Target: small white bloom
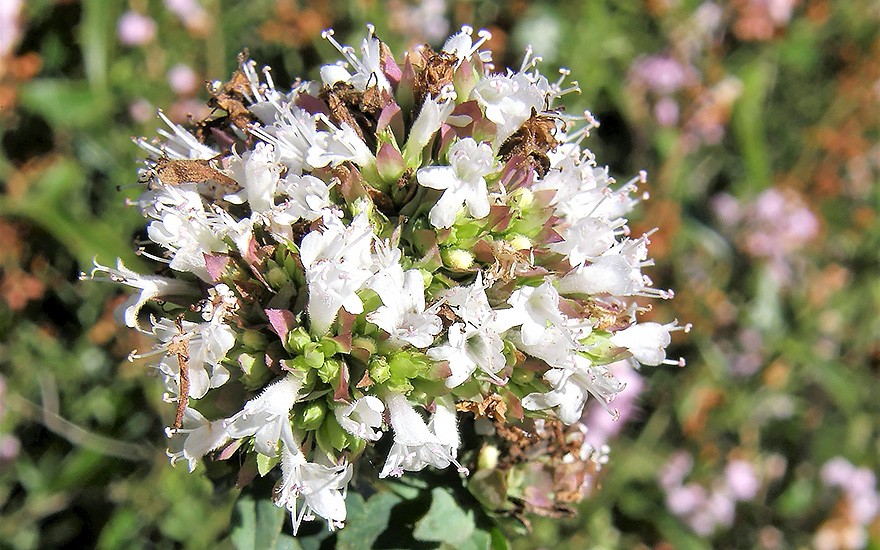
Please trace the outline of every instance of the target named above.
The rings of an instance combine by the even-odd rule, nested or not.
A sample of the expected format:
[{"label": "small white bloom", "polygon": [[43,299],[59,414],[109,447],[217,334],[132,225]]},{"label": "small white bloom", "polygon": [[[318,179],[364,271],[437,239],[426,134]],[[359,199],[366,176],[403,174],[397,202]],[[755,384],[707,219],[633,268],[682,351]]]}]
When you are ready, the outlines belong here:
[{"label": "small white bloom", "polygon": [[540,113],[544,108],[545,94],[522,73],[518,73],[510,76],[502,75],[494,75],[480,80],[471,92],[470,98],[476,100],[485,110],[486,117],[498,126],[495,142],[496,146],[500,146],[507,138],[514,134],[526,120],[530,118],[533,109]]},{"label": "small white bloom", "polygon": [[568,257],[571,267],[582,265],[586,260],[592,260],[604,254],[616,244],[616,237],[618,232],[625,224],[625,220],[620,219],[614,223],[602,218],[590,217],[585,217],[578,220],[573,224],[561,230],[562,242],[550,244],[549,248]]},{"label": "small white bloom", "polygon": [[394,431],[394,442],[379,477],[384,478],[390,475],[396,477],[401,476],[404,471],[419,471],[429,465],[443,469],[454,463],[463,472],[467,472],[457,461],[451,449],[452,437],[448,430],[448,419],[440,418],[444,442],[431,430],[403,394],[391,392],[385,399],[389,411],[391,424]]},{"label": "small white bloom", "polygon": [[129,296],[127,300],[116,309],[116,313],[127,327],[134,328],[141,330],[137,320],[139,312],[148,301],[162,297],[175,297],[194,296],[199,294],[198,289],[184,281],[158,276],[139,275],[126,267],[121,259],[117,259],[117,265],[116,269],[101,265],[95,260],[90,276],[94,280],[101,280],[96,278],[96,273],[106,273],[108,280],[140,289],[140,293]]},{"label": "small white bloom", "polygon": [[341,128],[335,128],[330,122],[324,120],[331,130],[327,132],[321,132],[317,134],[314,144],[307,150],[306,164],[316,168],[327,166],[335,166],[346,161],[350,161],[359,166],[375,165],[375,158],[361,137],[347,124],[342,124]]},{"label": "small white bloom", "polygon": [[291,104],[286,104],[278,114],[273,124],[264,126],[255,127],[251,130],[254,135],[273,145],[278,161],[286,166],[289,174],[299,175],[306,170],[311,170],[315,168],[306,161],[311,149],[321,142],[322,138],[317,126],[318,116],[309,113]]},{"label": "small white bloom", "polygon": [[432,166],[420,169],[417,173],[418,184],[429,188],[446,190],[428,214],[432,225],[441,228],[451,227],[463,203],[467,205],[470,215],[477,220],[489,215],[490,208],[485,177],[498,169],[495,157],[490,146],[483,143],[479,144],[471,138],[465,138],[452,145],[447,156],[451,166]]},{"label": "small white bloom", "polygon": [[[531,393],[523,398],[522,405],[526,410],[541,410],[549,408],[556,408],[559,419],[566,424],[573,424],[581,418],[587,397],[591,394],[607,409],[608,405],[625,386],[604,366],[591,366],[590,361],[582,356],[575,354],[566,368],[552,368],[543,377],[552,385],[552,389],[545,393]],[[608,411],[617,416],[616,411]]]},{"label": "small white bloom", "polygon": [[[460,437],[458,428],[457,415],[454,400],[451,395],[446,395],[435,399],[434,403],[435,409],[428,424],[428,428],[437,438],[440,444],[452,459],[457,458],[458,450],[460,446]],[[460,465],[458,470],[462,471],[463,469]]]},{"label": "small white bloom", "polygon": [[198,411],[187,406],[184,411],[181,429],[166,429],[167,434],[170,440],[167,453],[173,466],[181,458],[186,459],[190,473],[194,471],[200,459],[210,451],[217,449],[230,439],[225,427],[226,421],[222,419],[217,421],[210,422]]},{"label": "small white bloom", "polygon": [[339,219],[329,215],[324,217],[325,231],[311,231],[304,237],[300,247],[301,259],[305,270],[309,293],[307,309],[312,333],[322,335],[328,332],[341,307],[356,315],[363,311],[363,304],[357,293],[372,276],[373,260],[371,256],[371,243],[376,239],[366,215],[360,214],[346,227]]},{"label": "small white bloom", "polygon": [[341,427],[353,435],[365,440],[374,441],[380,439],[383,433],[380,429],[382,424],[382,417],[385,407],[381,400],[374,396],[367,395],[350,404],[341,406],[334,409],[334,414]]},{"label": "small white bloom", "polygon": [[184,160],[199,159],[206,160],[214,158],[218,155],[217,151],[203,144],[191,133],[181,126],[174,123],[159,109],[158,115],[172,131],[171,133],[161,127],[156,131],[168,141],[158,145],[142,138],[136,140],[137,145],[149,153],[152,159],[167,158],[173,160]]},{"label": "small white bloom", "polygon": [[612,335],[611,340],[613,344],[627,349],[638,362],[644,365],[654,366],[662,364],[681,365],[683,360],[666,360],[666,349],[671,341],[670,332],[677,330],[689,331],[690,325],[680,326],[674,321],[664,325],[654,322],[647,322],[635,324]]},{"label": "small white bloom", "polygon": [[[316,515],[326,519],[330,531],[343,527],[346,517],[345,492],[352,475],[352,468],[350,464],[322,464],[307,461],[297,445],[291,446],[285,441],[281,451],[282,479],[275,492],[275,505],[286,508],[290,512],[293,526],[293,535],[297,534],[303,520],[312,520]],[[298,510],[298,497],[304,498],[303,506]]]},{"label": "small white bloom", "polygon": [[[188,397],[195,399],[201,399],[209,389],[221,386],[229,380],[230,373],[221,363],[235,342],[235,332],[225,323],[220,315],[205,323],[194,323],[182,320],[179,327],[170,319],[164,318],[154,322],[153,333],[162,343],[158,349],[167,350],[171,344],[185,340],[187,344],[187,369],[189,381]],[[180,387],[180,359],[176,353],[167,353],[157,366],[165,377],[166,387],[170,395],[177,395]]]},{"label": "small white bloom", "polygon": [[455,101],[447,97],[434,99],[430,97],[426,97],[421,109],[411,128],[403,153],[404,158],[408,166],[418,165],[422,152],[436,132],[440,130],[442,125],[450,115],[455,106]]},{"label": "small white bloom", "polygon": [[237,193],[226,197],[228,201],[238,204],[246,200],[252,211],[261,213],[272,209],[274,205],[274,200],[278,187],[281,169],[281,165],[276,162],[276,155],[273,145],[266,143],[257,143],[254,149],[246,152],[243,156],[234,155],[229,168],[232,176],[243,188]]},{"label": "small white bloom", "polygon": [[613,296],[641,296],[668,299],[673,293],[664,290],[651,288],[651,280],[640,272],[642,267],[653,265],[653,260],[647,260],[647,236],[634,240],[629,240],[619,243],[604,255],[594,259],[591,263],[580,266],[567,274],[558,282],[557,287],[561,294],[609,294]]},{"label": "small white bloom", "polygon": [[478,328],[460,323],[455,323],[448,328],[446,344],[430,348],[426,354],[435,361],[446,361],[452,373],[445,381],[447,387],[454,388],[465,382],[478,368],[491,376],[497,381],[495,374],[504,368],[506,363],[503,353],[504,343],[500,336],[488,326]]},{"label": "small white bloom", "polygon": [[254,447],[257,452],[266,456],[276,456],[278,449],[278,443],[281,439],[289,448],[297,448],[293,433],[289,416],[292,408],[301,399],[302,377],[298,374],[290,373],[266,387],[261,394],[247,402],[242,410],[227,421],[228,432],[231,438],[239,439],[249,436],[254,436]]},{"label": "small white bloom", "polygon": [[492,325],[495,321],[495,311],[492,310],[485,292],[486,286],[483,282],[482,272],[478,272],[473,283],[468,286],[456,286],[445,291],[441,297],[441,301],[449,305],[455,314],[466,323],[478,327]]},{"label": "small white bloom", "polygon": [[[466,59],[470,59],[473,54],[478,52],[479,48],[489,39],[491,38],[491,34],[485,30],[479,30],[478,35],[479,39],[475,42],[472,37],[473,29],[468,26],[463,26],[461,31],[449,37],[444,44],[442,51],[453,54],[461,61]],[[478,54],[481,60],[485,63],[491,62],[491,52],[485,51]]]},{"label": "small white bloom", "polygon": [[192,183],[176,186],[162,186],[159,190],[145,195],[140,202],[145,205],[145,214],[157,220],[149,224],[147,232],[150,239],[168,250],[172,257],[169,267],[178,271],[193,273],[205,281],[211,281],[205,265],[204,255],[216,252],[226,252],[228,247],[218,229],[222,226],[213,214],[205,211],[202,199]]},{"label": "small white bloom", "polygon": [[559,294],[550,282],[546,282],[538,287],[522,287],[513,292],[508,300],[512,308],[495,311],[496,317],[496,328],[500,333],[514,326],[521,326],[521,340],[530,347],[539,344],[543,339],[547,328],[551,326],[561,326],[567,320],[559,309]]},{"label": "small white bloom", "polygon": [[330,209],[331,203],[329,193],[330,189],[322,180],[310,175],[297,176],[291,175],[280,181],[280,189],[288,198],[278,205],[278,212],[275,216],[275,222],[290,224],[300,219],[304,219],[308,221],[313,221],[322,217],[326,209]]},{"label": "small white bloom", "polygon": [[342,45],[333,37],[334,33],[332,30],[325,30],[321,35],[332,43],[356,72],[345,79],[341,71],[337,69],[338,65],[327,65],[321,68],[322,79],[326,85],[341,81],[346,81],[360,91],[364,91],[369,85],[375,85],[384,90],[391,90],[391,85],[385,76],[381,66],[381,55],[380,42],[375,36],[373,27],[369,26],[370,33],[361,43],[361,59],[354,55],[354,48]]},{"label": "small white bloom", "polygon": [[384,305],[368,315],[367,319],[389,334],[389,342],[395,345],[409,344],[417,348],[423,349],[431,345],[435,338],[442,331],[442,322],[436,314],[425,311],[424,280],[420,271],[413,269],[404,273],[402,268],[398,263],[379,272],[368,285],[372,289],[380,296]]}]

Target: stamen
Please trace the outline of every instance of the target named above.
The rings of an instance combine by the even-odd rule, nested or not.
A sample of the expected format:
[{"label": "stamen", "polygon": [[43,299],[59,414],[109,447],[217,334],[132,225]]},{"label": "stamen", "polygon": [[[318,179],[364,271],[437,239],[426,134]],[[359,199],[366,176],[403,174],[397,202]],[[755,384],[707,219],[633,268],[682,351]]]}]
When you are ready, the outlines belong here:
[{"label": "stamen", "polygon": [[[485,29],[481,29],[478,33],[479,38],[472,46],[467,56],[469,57],[478,51],[481,46],[491,39],[492,35],[489,31]],[[472,32],[472,28],[468,27],[471,32],[468,32],[469,36]],[[464,26],[462,30],[464,31]]]}]

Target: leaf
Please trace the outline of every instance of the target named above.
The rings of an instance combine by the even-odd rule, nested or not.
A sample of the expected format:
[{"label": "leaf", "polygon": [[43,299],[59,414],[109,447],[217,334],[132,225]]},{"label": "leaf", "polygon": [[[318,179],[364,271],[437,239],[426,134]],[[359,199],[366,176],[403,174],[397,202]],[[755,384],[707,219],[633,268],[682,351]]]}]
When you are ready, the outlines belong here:
[{"label": "leaf", "polygon": [[432,502],[430,508],[423,518],[416,523],[413,537],[419,540],[446,543],[452,545],[459,545],[470,539],[475,530],[475,526],[472,512],[461,509],[451,494],[441,488],[434,488],[432,492]]},{"label": "leaf", "polygon": [[393,493],[387,492],[378,493],[365,502],[361,496],[356,493],[350,492],[346,500],[347,518],[345,528],[338,533],[336,549],[341,550],[352,550],[364,548],[372,548],[377,539],[387,528],[392,508],[403,500]]},{"label": "leaf", "polygon": [[257,454],[257,460],[256,458],[259,475],[263,477],[273,469],[279,460],[279,456],[272,457],[261,454]]},{"label": "leaf", "polygon": [[240,550],[248,550],[258,548],[277,548],[282,527],[284,523],[285,509],[275,506],[268,498],[255,501],[251,495],[243,495],[236,502],[233,513],[231,539],[235,547]]},{"label": "leaf", "polygon": [[113,103],[106,94],[94,92],[85,82],[43,78],[34,80],[21,86],[20,100],[22,105],[28,109],[38,113],[54,126],[62,128],[82,128],[107,121]]}]

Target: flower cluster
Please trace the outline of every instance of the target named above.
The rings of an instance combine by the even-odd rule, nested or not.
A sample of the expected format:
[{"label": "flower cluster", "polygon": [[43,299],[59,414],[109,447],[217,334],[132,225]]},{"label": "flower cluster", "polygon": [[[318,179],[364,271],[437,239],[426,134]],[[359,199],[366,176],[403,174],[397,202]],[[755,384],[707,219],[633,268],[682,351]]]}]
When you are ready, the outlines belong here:
[{"label": "flower cluster", "polygon": [[[465,27],[436,52],[425,46],[396,60],[371,29],[358,50],[337,42],[332,31],[323,33],[345,59],[321,68],[319,82],[297,81],[289,91],[276,88],[270,72],[244,57],[230,82],[210,84],[210,106],[221,114],[188,131],[166,119],[161,140],[137,140],[149,156],[141,176],[148,190],[137,203],[149,220],[146,255],[165,264],[163,275],[139,275],[119,263],[115,269],[96,264],[93,275],[139,289],[120,309],[125,325],[151,334],[159,344],[141,357],[152,357],[178,414],[169,430],[171,462],[183,459],[192,470],[207,453],[253,453],[261,475],[281,465],[274,501],[291,511],[294,528],[318,515],[334,529],[346,521],[344,498],[357,458],[387,448],[379,478],[453,465],[460,472],[526,461],[546,461],[574,493],[607,458],[605,448],[595,449],[584,439],[580,418],[591,396],[613,416],[620,414],[610,405],[625,386],[608,366],[623,359],[647,365],[684,364],[665,355],[677,323],[638,322],[639,298],[671,298],[671,291],[655,289],[647,275],[649,235],[631,236],[624,217],[642,196],[636,192],[645,175],[618,185],[581,144],[596,123],[589,113],[572,117],[555,105],[561,96],[578,88],[541,75],[530,52],[518,71],[494,72],[489,52],[480,50],[489,34]],[[461,453],[461,422],[475,426],[467,432],[498,443],[471,460]],[[149,302],[160,302],[159,315],[140,315]]]}]

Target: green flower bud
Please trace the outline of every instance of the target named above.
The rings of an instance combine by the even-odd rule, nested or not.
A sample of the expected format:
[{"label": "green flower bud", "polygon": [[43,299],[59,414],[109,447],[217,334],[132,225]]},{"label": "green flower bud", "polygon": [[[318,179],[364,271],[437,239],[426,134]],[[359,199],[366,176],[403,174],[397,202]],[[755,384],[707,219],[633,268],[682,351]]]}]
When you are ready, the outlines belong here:
[{"label": "green flower bud", "polygon": [[370,360],[369,367],[368,367],[370,379],[377,384],[381,384],[389,380],[391,374],[391,370],[386,358],[381,356],[373,356]]},{"label": "green flower bud", "polygon": [[334,359],[330,359],[324,360],[323,355],[318,352],[316,352],[320,358],[322,363],[317,368],[319,378],[325,383],[331,383],[338,377],[341,367],[341,361]]},{"label": "green flower bud", "polygon": [[308,402],[300,411],[296,419],[296,427],[305,431],[310,431],[318,429],[322,424],[326,415],[326,407],[323,400],[318,400]]},{"label": "green flower bud", "polygon": [[301,353],[304,349],[306,345],[312,342],[311,337],[306,329],[302,327],[298,327],[287,334],[287,348],[294,352]]}]

